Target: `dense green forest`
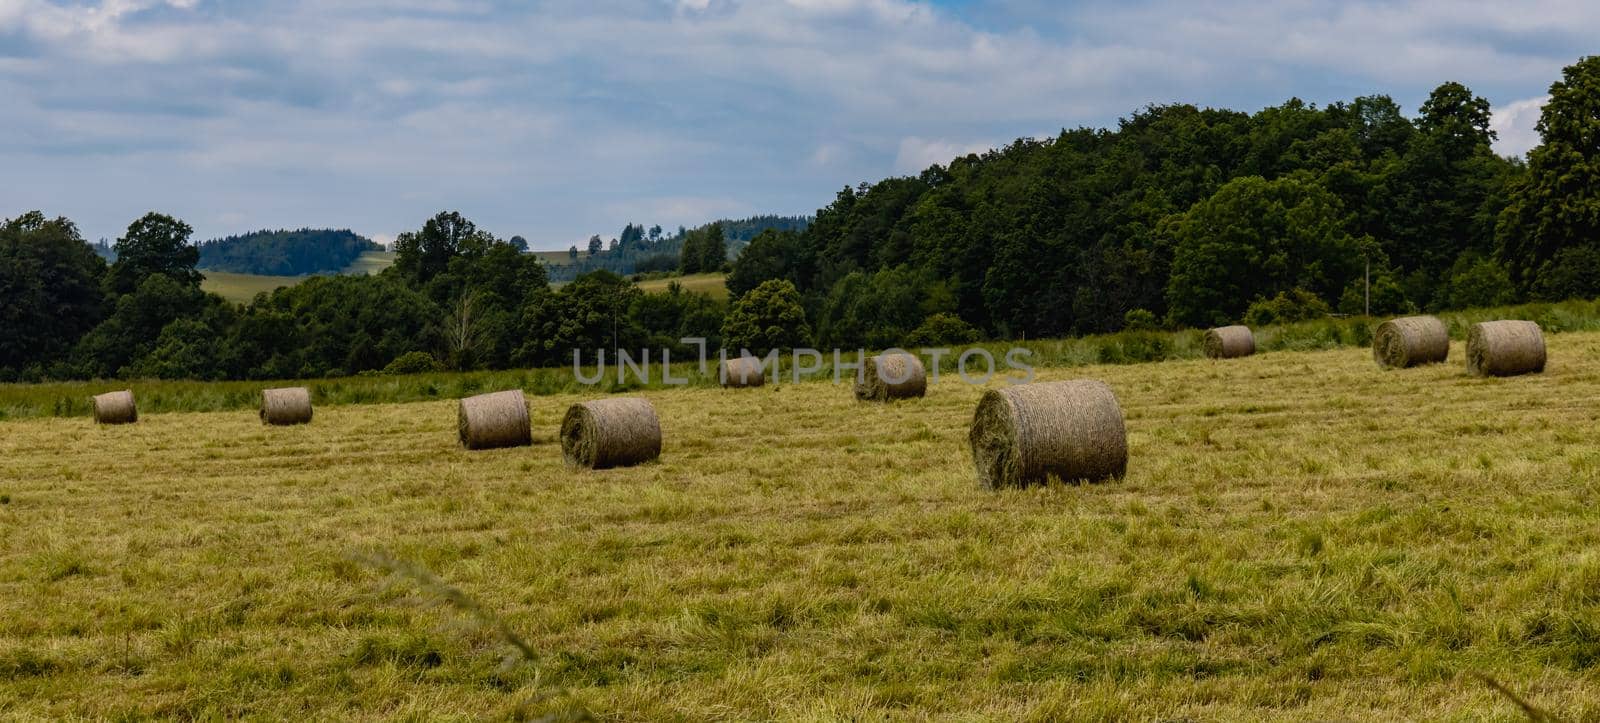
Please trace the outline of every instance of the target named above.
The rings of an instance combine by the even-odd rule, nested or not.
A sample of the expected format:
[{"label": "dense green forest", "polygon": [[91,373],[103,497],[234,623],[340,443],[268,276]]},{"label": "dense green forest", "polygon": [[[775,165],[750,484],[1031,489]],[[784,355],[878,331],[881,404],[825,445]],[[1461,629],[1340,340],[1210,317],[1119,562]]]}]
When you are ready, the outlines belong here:
[{"label": "dense green forest", "polygon": [[1180,105],[1146,107],[1111,129],[1076,129],[931,167],[920,174],[845,188],[808,223],[762,230],[739,252],[729,240],[744,231],[723,222],[673,235],[631,224],[609,249],[597,238],[571,256],[656,256],[675,269],[730,266],[731,305],[677,288],[651,295],[602,267],[553,289],[550,270],[517,239],[497,239],[454,212],[439,213],[396,240],[396,263],[379,275],[319,277],[236,306],[200,290],[199,253],[184,222],[155,212],[135,221],[115,243],[113,263],[99,256],[68,219],[27,212],[0,225],[0,378],[29,380],[97,377],[282,378],[360,373],[557,365],[607,349],[669,348],[687,355],[681,337],[707,337],[712,348],[908,346],[1244,321],[1261,324],[1370,310],[1378,314],[1600,296],[1600,56],[1566,67],[1537,125],[1543,141],[1522,160],[1493,154],[1488,103],[1457,82],[1442,84],[1410,118],[1390,98],[1372,95],[1320,108],[1295,100],[1250,114]]},{"label": "dense green forest", "polygon": [[281,276],[299,276],[326,273],[337,273],[345,269],[365,251],[383,251],[382,246],[349,230],[317,229],[302,228],[298,230],[263,230],[199,243],[199,269],[238,273]]}]

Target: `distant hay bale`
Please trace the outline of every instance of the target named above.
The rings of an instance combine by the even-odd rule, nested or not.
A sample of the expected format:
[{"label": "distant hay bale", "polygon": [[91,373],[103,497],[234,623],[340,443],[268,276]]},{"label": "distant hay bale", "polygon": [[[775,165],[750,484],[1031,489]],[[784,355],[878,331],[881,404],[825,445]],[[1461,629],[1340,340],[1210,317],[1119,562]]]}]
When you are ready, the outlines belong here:
[{"label": "distant hay bale", "polygon": [[1536,322],[1522,320],[1502,320],[1474,324],[1469,330],[1466,348],[1468,373],[1480,376],[1509,376],[1542,372],[1547,362],[1546,349],[1541,330]]},{"label": "distant hay bale", "polygon": [[1247,326],[1235,325],[1210,329],[1206,332],[1203,344],[1206,357],[1214,359],[1234,358],[1248,356],[1255,353],[1255,342],[1253,334]]},{"label": "distant hay bale", "polygon": [[719,376],[722,387],[731,388],[760,387],[764,384],[763,364],[760,359],[752,357],[737,357],[724,360],[719,365]]},{"label": "distant hay bale", "polygon": [[122,390],[93,396],[93,412],[95,423],[104,424],[127,424],[137,422],[138,416],[134,396],[131,390]]},{"label": "distant hay bale", "polygon": [[1060,479],[1096,481],[1124,477],[1128,460],[1127,441],[1122,412],[1112,389],[1103,382],[1088,379],[1048,383],[1024,384],[985,392],[978,405],[968,437],[980,482],[990,488],[1044,483],[1052,475]]},{"label": "distant hay bale", "polygon": [[1375,360],[1383,368],[1405,368],[1419,365],[1445,362],[1449,351],[1448,329],[1442,321],[1432,316],[1413,316],[1394,319],[1381,323],[1374,334],[1373,351]]},{"label": "distant hay bale", "polygon": [[569,465],[597,469],[630,466],[656,459],[660,455],[662,436],[659,422],[651,402],[641,398],[609,398],[574,404],[566,413],[561,428],[563,456]]},{"label": "distant hay bale", "polygon": [[313,411],[310,391],[305,387],[293,387],[263,390],[260,417],[263,422],[270,425],[287,425],[308,424],[312,419]]},{"label": "distant hay bale", "polygon": [[907,353],[896,353],[874,356],[866,359],[854,390],[856,399],[864,401],[882,401],[925,396],[927,381],[924,365],[917,356]]},{"label": "distant hay bale", "polygon": [[532,445],[530,418],[526,401],[522,390],[509,390],[460,399],[458,411],[458,428],[460,445],[470,450],[478,450]]}]

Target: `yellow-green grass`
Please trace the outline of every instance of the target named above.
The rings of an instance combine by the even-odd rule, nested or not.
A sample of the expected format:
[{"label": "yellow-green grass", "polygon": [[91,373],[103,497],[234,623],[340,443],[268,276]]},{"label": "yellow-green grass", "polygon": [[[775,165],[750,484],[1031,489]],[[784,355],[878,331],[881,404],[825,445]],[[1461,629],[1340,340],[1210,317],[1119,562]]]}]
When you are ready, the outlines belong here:
[{"label": "yellow-green grass", "polygon": [[202,289],[220,296],[235,303],[250,303],[258,293],[270,293],[278,288],[297,284],[306,278],[302,276],[280,276],[244,274],[216,271],[203,271]]},{"label": "yellow-green grass", "polygon": [[[219,295],[235,303],[250,303],[258,293],[270,293],[278,288],[298,284],[308,276],[287,276],[244,274],[216,271],[203,271],[202,289]],[[341,273],[354,274],[375,274],[392,265],[395,255],[391,252],[366,251]]]},{"label": "yellow-green grass", "polygon": [[342,272],[349,274],[376,274],[392,265],[395,259],[395,253],[384,251],[365,251]]},{"label": "yellow-green grass", "polygon": [[569,265],[575,262],[568,249],[559,251],[532,251],[531,253],[552,266],[562,266]]},{"label": "yellow-green grass", "polygon": [[[604,719],[1484,719],[1517,720],[1518,710],[1471,676],[1483,672],[1570,721],[1600,717],[1600,446],[1600,333],[1552,335],[1547,373],[1503,380],[1466,377],[1456,342],[1448,365],[1381,372],[1365,349],[1265,353],[1248,359],[1040,370],[1043,379],[1095,376],[1114,385],[1126,413],[1132,461],[1125,481],[994,492],[978,489],[964,439],[980,390],[945,376],[924,399],[885,405],[855,403],[848,386],[817,382],[746,390],[649,390],[666,434],[661,462],[630,469],[580,473],[563,468],[555,431],[572,394],[533,399],[535,447],[471,453],[456,448],[454,402],[320,407],[311,426],[265,429],[251,412],[147,414],[134,426],[98,428],[78,417],[0,423],[0,717],[500,718],[581,707]],[[423,565],[497,614],[538,653],[535,664],[503,665],[509,649],[493,631],[352,559],[378,551]]]},{"label": "yellow-green grass", "polygon": [[720,273],[705,273],[642,281],[635,285],[646,293],[663,293],[667,291],[669,284],[676,283],[681,285],[685,291],[704,293],[716,299],[727,299],[729,295],[725,283],[725,275]]}]

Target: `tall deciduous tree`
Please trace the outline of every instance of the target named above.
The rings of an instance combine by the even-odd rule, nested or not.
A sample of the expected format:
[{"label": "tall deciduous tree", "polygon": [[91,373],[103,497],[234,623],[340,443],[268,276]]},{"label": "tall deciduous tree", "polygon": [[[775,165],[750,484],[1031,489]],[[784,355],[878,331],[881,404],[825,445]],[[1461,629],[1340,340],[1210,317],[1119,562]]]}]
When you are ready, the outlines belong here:
[{"label": "tall deciduous tree", "polygon": [[1529,153],[1527,176],[1511,192],[1510,202],[1500,218],[1497,233],[1500,257],[1520,291],[1551,297],[1600,295],[1600,277],[1560,273],[1563,267],[1590,266],[1600,244],[1600,56],[1589,56],[1564,69],[1562,80],[1554,83],[1536,126],[1543,142]]},{"label": "tall deciduous tree", "polygon": [[152,212],[133,222],[114,246],[118,260],[112,265],[106,278],[106,288],[112,295],[119,296],[131,293],[140,288],[147,278],[156,274],[165,275],[181,286],[198,289],[204,277],[195,269],[200,255],[196,247],[188,243],[193,229],[186,223],[167,215]]},{"label": "tall deciduous tree", "polygon": [[452,259],[461,256],[474,257],[482,255],[494,241],[492,236],[479,230],[458,212],[442,212],[427,220],[419,231],[400,233],[395,242],[396,258],[393,266],[394,272],[414,283],[424,285],[448,270]]},{"label": "tall deciduous tree", "polygon": [[730,349],[748,349],[757,354],[764,354],[773,349],[793,348],[808,343],[810,332],[798,290],[787,280],[770,280],[763,283],[739,299],[725,318],[722,327],[723,344]]},{"label": "tall deciduous tree", "polygon": [[74,224],[65,218],[47,219],[37,210],[0,223],[0,368],[19,370],[29,365],[57,360],[105,315],[105,300],[100,284],[106,268],[105,262],[84,242]]}]

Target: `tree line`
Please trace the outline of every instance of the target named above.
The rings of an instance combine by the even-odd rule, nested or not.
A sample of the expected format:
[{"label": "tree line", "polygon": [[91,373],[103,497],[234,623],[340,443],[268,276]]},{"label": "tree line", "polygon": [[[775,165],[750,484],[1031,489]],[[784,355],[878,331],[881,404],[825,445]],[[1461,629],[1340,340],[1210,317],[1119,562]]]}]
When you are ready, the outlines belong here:
[{"label": "tree line", "polygon": [[725,270],[728,261],[756,236],[767,230],[796,231],[804,229],[810,222],[810,217],[760,215],[741,219],[723,219],[691,229],[680,226],[674,234],[667,235],[659,224],[647,229],[641,224],[628,223],[620,235],[606,242],[598,235],[591,236],[583,250],[575,244],[568,249],[568,263],[552,265],[549,270],[552,281],[569,281],[591,271],[606,270],[622,275],[649,273],[678,273],[687,274]]},{"label": "tree line", "polygon": [[1600,58],[1588,57],[1565,69],[1537,126],[1543,142],[1523,159],[1495,155],[1488,102],[1457,82],[1443,83],[1410,118],[1386,95],[1365,96],[1319,108],[1296,99],[1251,114],[1183,105],[1146,106],[1111,129],[1077,128],[1044,140],[1022,139],[995,151],[958,158],[920,173],[842,189],[805,231],[762,233],[735,260],[727,286],[736,297],[773,280],[797,290],[816,341],[826,346],[881,345],[905,338],[929,323],[1004,339],[1108,332],[1141,325],[1204,326],[1248,320],[1266,322],[1335,313],[1387,314],[1600,295],[1600,91]]}]

